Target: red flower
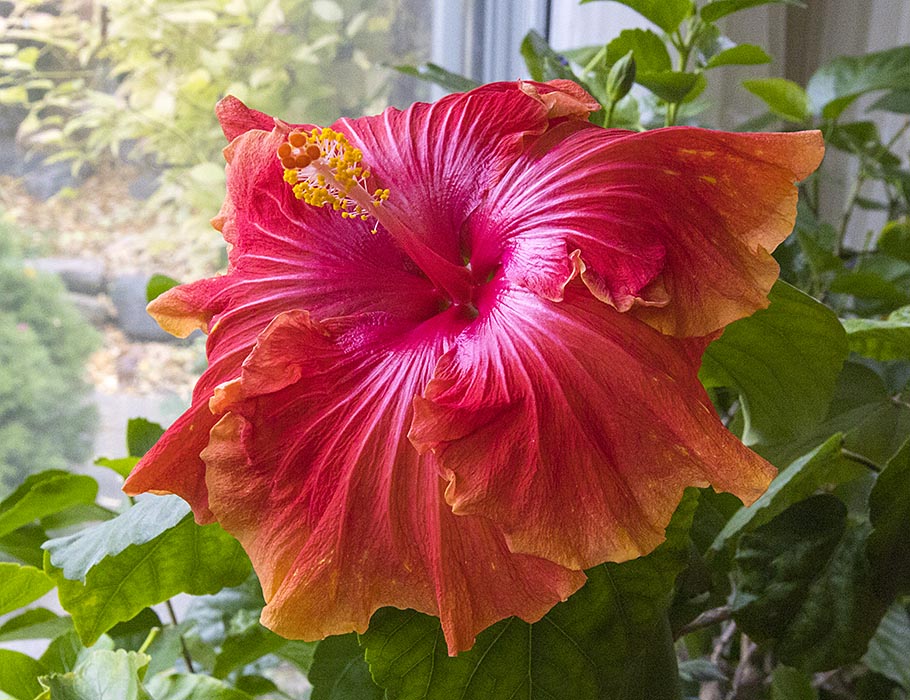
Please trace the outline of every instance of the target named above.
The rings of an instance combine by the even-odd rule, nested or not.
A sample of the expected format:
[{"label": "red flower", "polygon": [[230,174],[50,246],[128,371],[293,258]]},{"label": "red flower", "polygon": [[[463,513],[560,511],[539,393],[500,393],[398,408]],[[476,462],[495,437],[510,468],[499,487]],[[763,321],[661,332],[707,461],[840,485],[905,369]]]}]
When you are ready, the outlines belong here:
[{"label": "red flower", "polygon": [[390,604],[439,615],[451,653],[470,647],[477,632],[508,615],[534,621],[582,585],[584,567],[640,556],[656,547],[685,486],[710,484],[750,503],[765,489],[775,470],[723,428],[696,376],[702,351],[725,325],[763,306],[778,269],[769,253],[792,229],[797,181],[811,173],[822,157],[819,133],[733,134],[681,127],[642,133],[600,129],[585,121],[595,102],[572,82],[500,83],[370,118],[341,120],[329,129],[289,126],[226,98],[218,109],[228,139],[228,198],[215,224],[231,246],[228,274],[172,289],[149,306],[164,328],[183,336],[198,327],[208,331],[209,368],[196,386],[193,404],[142,461],[126,484],[127,492],[174,492],[189,500],[200,522],[217,520],[244,544],[260,577],[267,602],[262,622],[283,635],[309,639],[366,628],[373,610]]}]

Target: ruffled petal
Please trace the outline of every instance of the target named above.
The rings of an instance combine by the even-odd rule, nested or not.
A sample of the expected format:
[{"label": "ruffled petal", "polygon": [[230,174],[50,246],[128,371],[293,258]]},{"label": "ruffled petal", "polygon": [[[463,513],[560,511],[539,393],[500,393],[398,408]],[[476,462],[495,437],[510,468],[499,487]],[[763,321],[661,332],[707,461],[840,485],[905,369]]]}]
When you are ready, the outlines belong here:
[{"label": "ruffled petal", "polygon": [[228,95],[217,103],[215,110],[223,132],[227,140],[231,141],[238,136],[250,130],[262,130],[267,131],[271,130],[275,123],[274,118],[259,111],[250,108],[234,96]]},{"label": "ruffled petal", "polygon": [[735,134],[685,127],[633,133],[566,124],[563,139],[555,131],[516,162],[471,220],[472,264],[489,268],[501,261],[510,279],[549,299],[558,300],[572,269],[567,256],[578,248],[586,267],[583,279],[595,295],[623,312],[635,306],[637,315],[662,332],[680,336],[703,336],[767,305],[767,294],[779,271],[770,253],[793,229],[797,192],[793,184],[815,170],[824,152],[819,132],[783,134]]},{"label": "ruffled petal", "polygon": [[511,614],[533,621],[582,585],[584,576],[539,558],[509,553],[502,535],[483,517],[454,517],[443,498],[444,481],[404,437],[412,416],[411,400],[422,388],[452,336],[467,323],[452,310],[421,326],[397,323],[384,317],[316,322],[303,312],[289,312],[275,318],[245,363],[242,377],[217,391],[212,408],[224,413],[204,453],[211,506],[220,523],[243,543],[259,575],[267,602],[262,623],[284,636],[311,639],[366,628],[373,612],[382,605],[410,608],[440,616],[451,653],[470,647],[477,632]]},{"label": "ruffled petal", "polygon": [[536,555],[577,570],[608,561],[621,561],[648,553],[664,539],[664,531],[685,487],[713,485],[750,503],[764,491],[776,470],[724,429],[696,375],[707,339],[677,339],[663,335],[629,314],[621,313],[591,296],[577,279],[566,287],[564,301],[556,304],[500,278],[480,301],[480,315],[441,360],[423,396],[415,399],[415,415],[410,437],[417,447],[432,454],[449,483],[445,496],[457,514],[486,516],[502,528],[513,551]]},{"label": "ruffled petal", "polygon": [[311,207],[296,199],[282,178],[282,169],[274,153],[286,136],[286,127],[279,126],[268,132],[252,129],[238,136],[226,150],[228,198],[214,223],[230,244],[228,272],[222,276],[176,287],[157,298],[148,309],[166,330],[184,336],[198,327],[210,333],[206,347],[209,366],[197,384],[189,412],[175,423],[131,474],[123,489],[131,495],[147,491],[176,493],[189,501],[200,521],[210,520],[204,478],[204,465],[199,456],[216,421],[206,406],[216,386],[239,376],[241,364],[252,349],[258,336],[276,315],[291,309],[308,309],[320,318],[381,310],[392,317],[419,320],[437,312],[439,297],[384,231],[373,235],[367,222],[343,219],[334,212]]},{"label": "ruffled petal", "polygon": [[493,184],[533,139],[545,132],[552,118],[572,116],[579,119],[597,106],[595,101],[577,86],[566,81],[555,81],[551,84],[520,82],[492,83],[465,93],[449,95],[432,104],[418,103],[405,110],[389,109],[377,116],[341,120],[333,126],[344,132],[363,153],[363,160],[380,186],[391,188],[390,198],[382,205],[404,230],[395,231],[396,238],[412,237],[453,265],[463,266],[461,231],[463,223]]}]

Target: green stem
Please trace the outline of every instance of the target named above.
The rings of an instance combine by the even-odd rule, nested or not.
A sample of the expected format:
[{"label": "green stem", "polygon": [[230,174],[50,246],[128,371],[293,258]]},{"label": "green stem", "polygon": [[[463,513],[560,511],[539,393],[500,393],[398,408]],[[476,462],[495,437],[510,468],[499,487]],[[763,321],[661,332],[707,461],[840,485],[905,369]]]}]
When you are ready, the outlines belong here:
[{"label": "green stem", "polygon": [[138,650],[139,654],[145,653],[157,637],[161,630],[159,627],[152,627],[150,630],[148,635]]},{"label": "green stem", "polygon": [[[195,673],[194,665],[183,635],[178,630],[178,637],[180,641],[182,655],[187,668],[190,673]],[[171,621],[175,628],[179,625],[174,609],[170,600],[166,600],[165,604],[169,614]]]},{"label": "green stem", "polygon": [[612,122],[616,101],[610,100],[607,110],[605,118],[604,127],[609,129],[612,125]]}]

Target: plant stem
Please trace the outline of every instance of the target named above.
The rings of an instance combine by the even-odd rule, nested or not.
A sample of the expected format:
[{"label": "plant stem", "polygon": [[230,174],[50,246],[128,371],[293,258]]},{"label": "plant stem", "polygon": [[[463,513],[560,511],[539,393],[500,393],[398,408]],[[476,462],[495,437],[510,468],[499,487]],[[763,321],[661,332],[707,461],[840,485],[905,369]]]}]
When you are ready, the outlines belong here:
[{"label": "plant stem", "polygon": [[609,129],[612,125],[612,122],[616,101],[614,100],[610,100],[607,110],[605,118],[604,127]]},{"label": "plant stem", "polygon": [[[178,630],[178,635],[180,642],[182,654],[184,660],[190,673],[195,673],[194,665],[183,635]],[[166,600],[165,604],[169,614],[172,624],[177,628],[179,624],[174,609],[170,600]]]},{"label": "plant stem", "polygon": [[730,619],[732,614],[732,609],[727,605],[705,611],[689,623],[680,628],[674,636],[678,639],[692,632],[712,626]]},{"label": "plant stem", "polygon": [[157,627],[152,627],[150,630],[148,635],[138,650],[138,653],[144,653],[151,645],[157,637],[161,630],[161,628]]},{"label": "plant stem", "polygon": [[881,471],[881,466],[863,455],[844,448],[842,446],[841,451],[842,456],[848,459],[864,466],[877,473]]}]

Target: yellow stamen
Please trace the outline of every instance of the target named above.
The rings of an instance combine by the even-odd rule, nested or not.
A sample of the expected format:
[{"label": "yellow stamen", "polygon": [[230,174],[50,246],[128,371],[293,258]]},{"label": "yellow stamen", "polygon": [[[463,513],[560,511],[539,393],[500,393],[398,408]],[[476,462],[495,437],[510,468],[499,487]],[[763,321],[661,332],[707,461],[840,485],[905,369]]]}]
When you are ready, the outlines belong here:
[{"label": "yellow stamen", "polygon": [[[323,207],[328,206],[341,213],[342,218],[366,220],[377,215],[376,209],[389,198],[389,189],[376,188],[371,196],[365,185],[371,173],[361,165],[362,152],[351,144],[344,134],[327,127],[312,129],[308,132],[295,131],[288,135],[288,140],[279,146],[276,154],[284,168],[284,180],[292,186],[295,196],[313,206]],[[379,222],[372,228],[375,234]]]}]

